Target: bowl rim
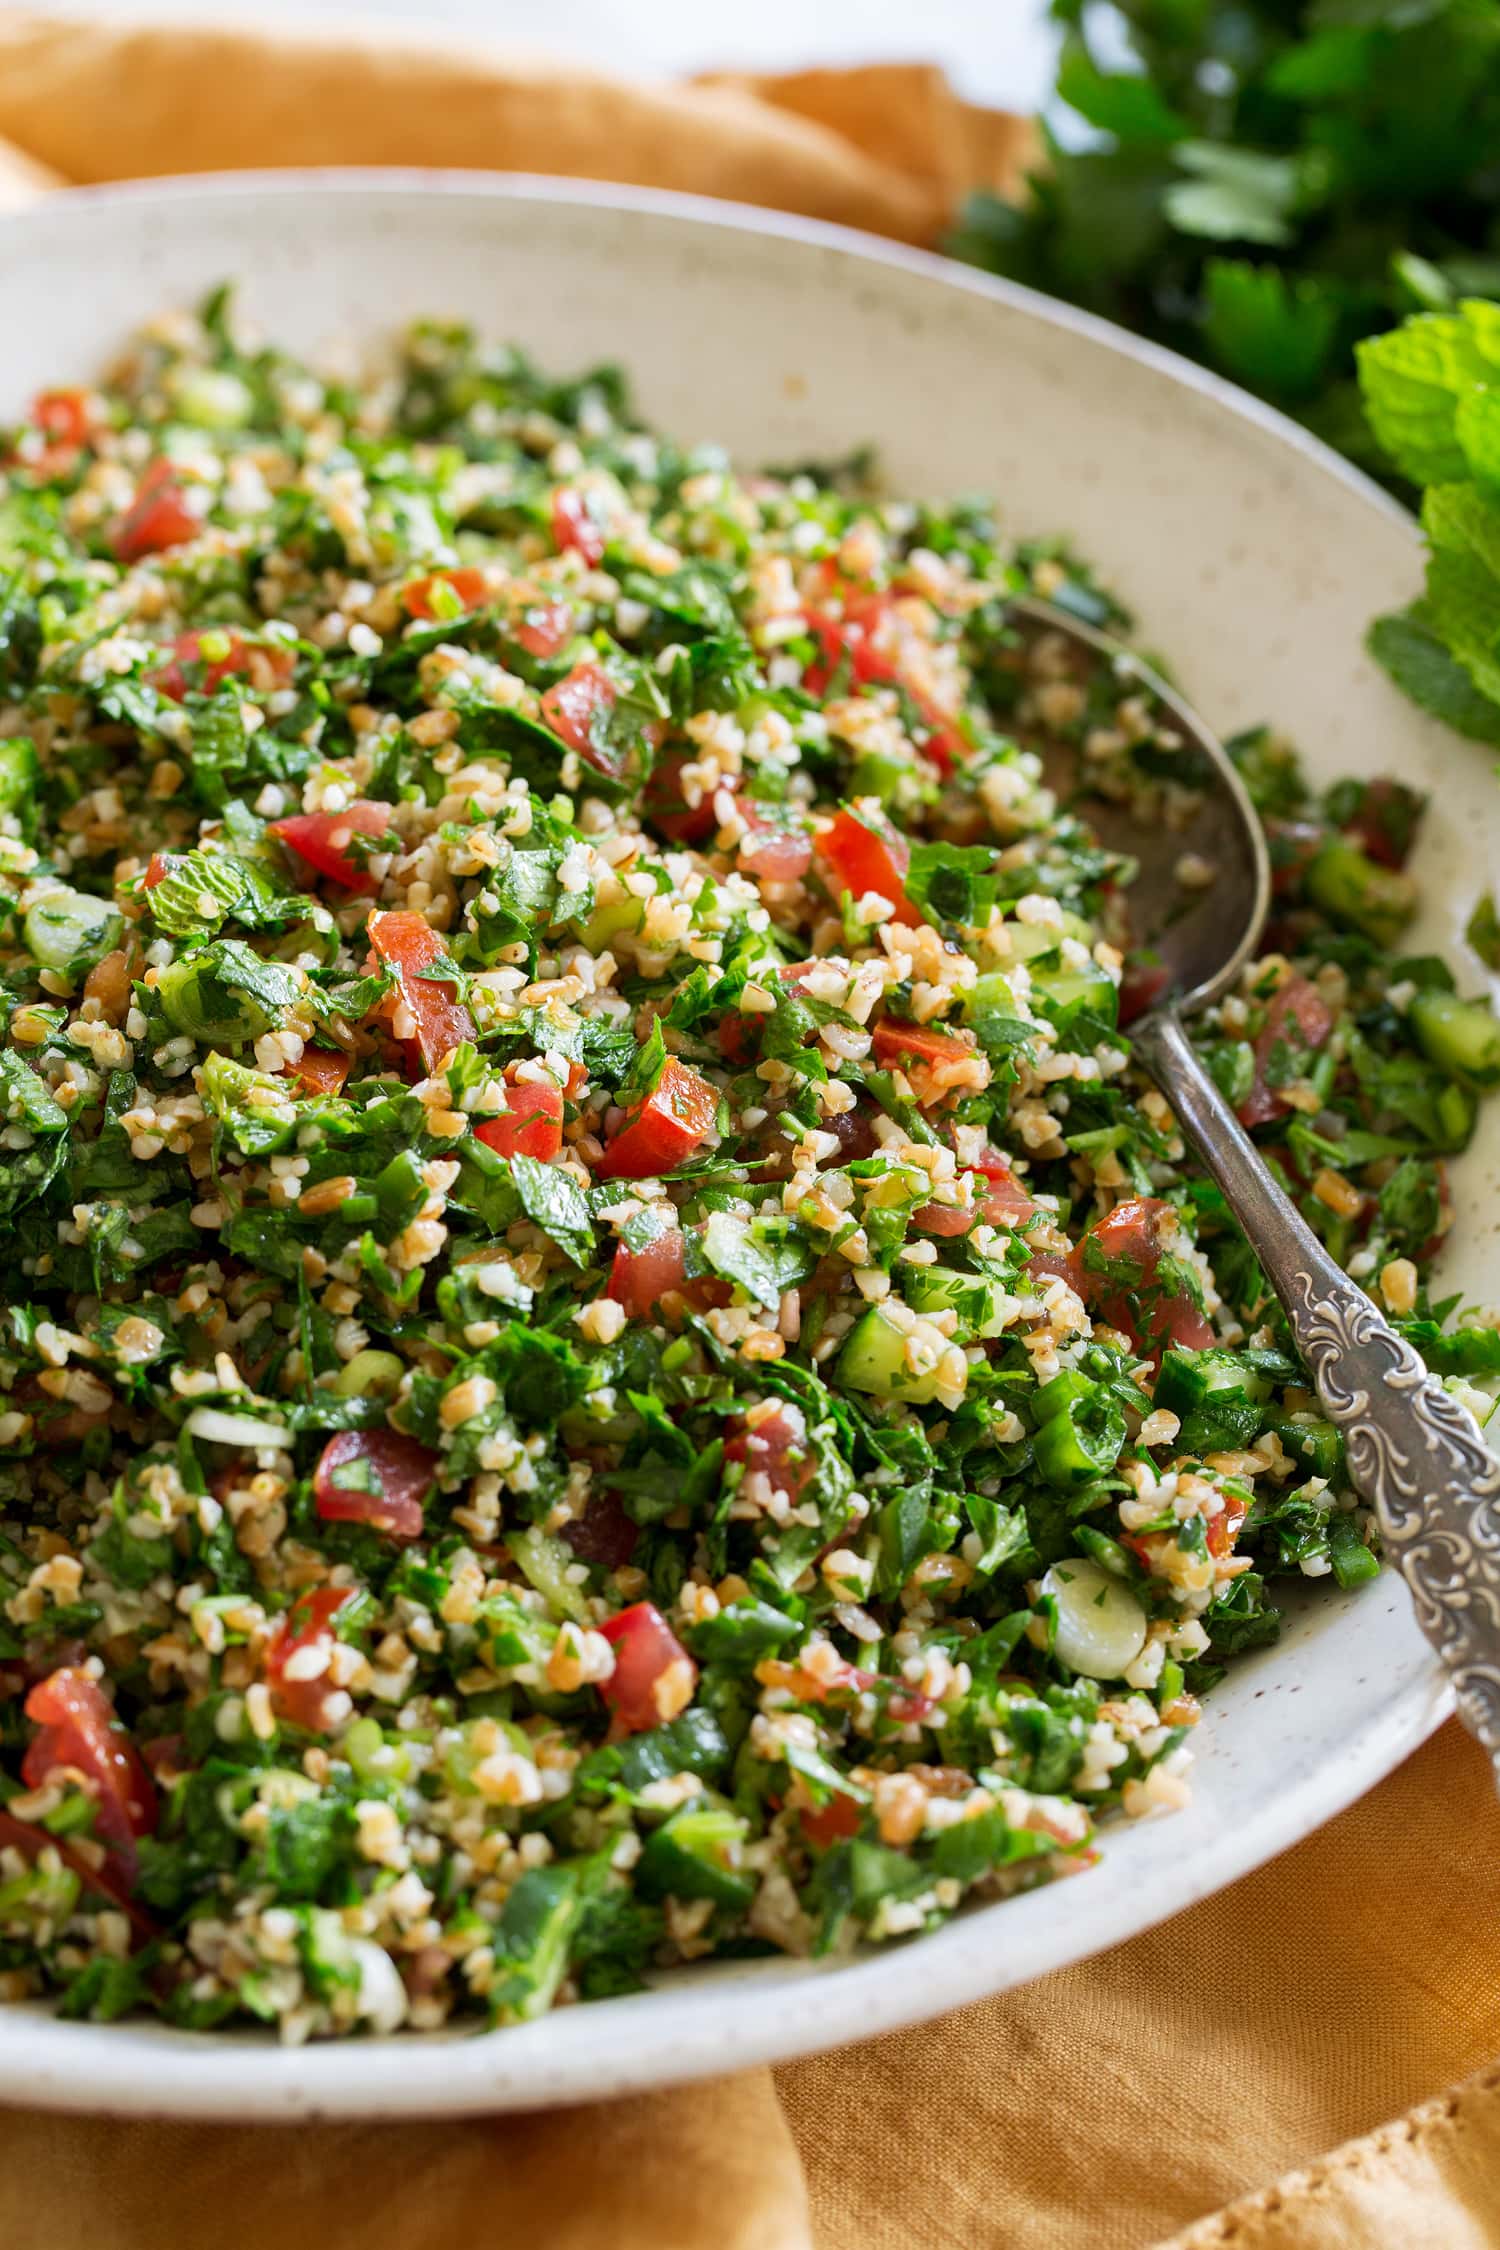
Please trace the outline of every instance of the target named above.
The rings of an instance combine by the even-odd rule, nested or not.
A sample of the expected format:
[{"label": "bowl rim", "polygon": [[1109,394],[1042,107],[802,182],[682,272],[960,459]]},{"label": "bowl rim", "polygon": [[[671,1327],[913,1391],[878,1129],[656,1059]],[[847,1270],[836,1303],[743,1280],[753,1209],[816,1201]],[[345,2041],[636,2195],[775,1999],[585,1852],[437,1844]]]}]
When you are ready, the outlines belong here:
[{"label": "bowl rim", "polygon": [[[0,2097],[50,2109],[234,2119],[457,2115],[619,2095],[798,2057],[903,2027],[1100,1952],[1163,1922],[1279,1854],[1355,1801],[1421,1745],[1452,1710],[1452,1694],[1435,1663],[1343,1737],[1337,1756],[1309,1763],[1236,1827],[1209,1836],[1147,1907],[1122,1883],[1090,1895],[1089,1912],[1033,1933],[1023,1975],[1008,1975],[1004,1916],[958,1918],[893,1959],[884,1949],[791,1979],[726,1983],[675,1976],[640,1997],[614,2002],[623,2026],[643,2007],[656,2010],[652,2036],[597,2042],[601,2051],[549,2056],[542,2041],[547,2020],[494,2035],[349,2041],[285,2049],[252,2032],[203,2034],[66,2024],[31,2008],[0,2010]],[[0,216],[0,290],[6,250],[55,214],[121,206],[172,210],[214,199],[298,200],[386,195],[630,213],[811,246],[998,304],[1148,368],[1254,428],[1372,505],[1421,552],[1417,521],[1375,481],[1285,415],[1209,369],[1038,290],[854,228],[726,200],[573,177],[444,168],[331,166],[183,174],[62,189]],[[713,1996],[733,1992],[732,2025]]]}]

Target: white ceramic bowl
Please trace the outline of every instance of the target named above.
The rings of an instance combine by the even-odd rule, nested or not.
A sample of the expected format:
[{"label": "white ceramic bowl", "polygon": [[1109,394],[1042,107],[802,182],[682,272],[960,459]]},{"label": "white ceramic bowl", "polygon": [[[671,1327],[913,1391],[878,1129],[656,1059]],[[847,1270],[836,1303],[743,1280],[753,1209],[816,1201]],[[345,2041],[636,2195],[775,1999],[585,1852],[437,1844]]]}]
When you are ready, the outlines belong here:
[{"label": "white ceramic bowl", "polygon": [[[1267,717],[1296,736],[1315,775],[1392,773],[1437,793],[1416,863],[1429,903],[1413,944],[1448,953],[1470,989],[1483,974],[1461,938],[1467,912],[1500,861],[1500,823],[1490,758],[1416,716],[1361,651],[1367,621],[1412,595],[1421,559],[1413,524],[1383,494],[1288,422],[1188,364],[1036,295],[847,233],[709,203],[542,181],[380,173],[245,176],[65,195],[0,224],[1,412],[46,382],[87,379],[142,317],[235,277],[247,312],[273,337],[299,348],[374,336],[417,313],[463,316],[564,370],[606,357],[630,370],[646,411],[678,436],[722,439],[747,463],[837,455],[873,439],[894,489],[913,495],[993,493],[1015,532],[1068,532],[1121,591],[1208,717],[1225,731]],[[896,2027],[1079,1959],[1197,1901],[1308,1833],[1374,1783],[1433,1731],[1449,1702],[1398,1581],[1387,1574],[1358,1597],[1307,1600],[1276,1648],[1239,1665],[1209,1706],[1189,1811],[1110,1833],[1101,1865],[1085,1877],[968,1913],[934,1936],[821,1969],[779,1960],[675,1977],[651,1993],[561,2012],[518,2031],[282,2050],[255,2035],[188,2035],[152,2025],[60,2024],[38,2010],[0,2010],[0,2100],[241,2118],[522,2108],[640,2088],[805,2052]],[[1455,1172],[1458,1217],[1442,1280],[1480,1302],[1500,1298],[1500,1113]]]}]

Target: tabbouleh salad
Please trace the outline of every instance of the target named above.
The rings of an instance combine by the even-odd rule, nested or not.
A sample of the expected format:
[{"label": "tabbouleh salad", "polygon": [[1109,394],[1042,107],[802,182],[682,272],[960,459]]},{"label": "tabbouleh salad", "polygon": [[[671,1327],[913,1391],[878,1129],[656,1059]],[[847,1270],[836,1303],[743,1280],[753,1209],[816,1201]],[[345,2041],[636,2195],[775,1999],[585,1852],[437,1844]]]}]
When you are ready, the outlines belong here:
[{"label": "tabbouleh salad", "polygon": [[[1078,678],[1057,634],[1021,639],[1006,603],[1028,589],[1117,627],[1123,614],[1062,546],[1003,548],[984,508],[882,501],[851,466],[747,475],[641,428],[612,370],[559,384],[455,327],[418,326],[377,379],[332,381],[238,339],[225,298],[151,326],[105,388],[46,391],[7,439],[0,489],[0,1219],[9,1284],[0,1331],[0,1993],[103,2019],[143,2006],[189,2028],[260,2018],[289,2038],[527,2017],[707,1955],[826,1951],[928,1929],[959,1906],[1088,1869],[1100,1820],[1179,1806],[1202,1698],[1236,1654],[1275,1638],[1277,1577],[1371,1578],[1372,1535],[1253,1256],[1131,1055],[1127,1026],[1161,981],[1130,939],[1129,868],[1043,786],[1040,744],[1069,741],[1102,785],[1177,817],[1176,737],[1128,666]],[[1428,1300],[1423,1276],[1451,1218],[1443,1171],[1500,1071],[1500,1028],[1432,959],[1399,958],[1417,800],[1380,781],[1310,795],[1286,746],[1262,732],[1236,750],[1274,839],[1280,895],[1265,954],[1199,1030],[1210,1065],[1317,1230],[1483,1417],[1500,1327]]]}]

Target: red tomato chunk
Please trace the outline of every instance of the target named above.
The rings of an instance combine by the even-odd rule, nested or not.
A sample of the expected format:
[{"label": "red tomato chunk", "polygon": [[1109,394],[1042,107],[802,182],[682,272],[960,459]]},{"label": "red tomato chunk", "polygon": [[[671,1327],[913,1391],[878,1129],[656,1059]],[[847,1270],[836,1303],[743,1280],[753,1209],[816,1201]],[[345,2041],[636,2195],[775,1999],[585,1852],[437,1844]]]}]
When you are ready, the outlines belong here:
[{"label": "red tomato chunk", "polygon": [[572,637],[575,629],[573,614],[566,604],[555,601],[530,605],[510,628],[511,635],[528,654],[543,662],[557,655]]},{"label": "red tomato chunk", "polygon": [[[1152,1345],[1154,1355],[1168,1345],[1187,1350],[1203,1350],[1215,1341],[1212,1328],[1188,1291],[1158,1289],[1157,1274],[1176,1215],[1171,1206],[1156,1198],[1128,1198],[1090,1228],[1078,1255],[1081,1280],[1075,1284],[1104,1322],[1130,1336],[1137,1345]],[[1126,1280],[1090,1270],[1086,1247],[1091,1241],[1105,1257],[1134,1269],[1134,1278]]]},{"label": "red tomato chunk", "polygon": [[412,582],[403,591],[402,600],[409,616],[425,622],[438,621],[470,612],[484,604],[489,597],[485,571],[472,567],[459,567],[437,572]]},{"label": "red tomato chunk", "polygon": [[322,1520],[364,1522],[398,1540],[419,1538],[424,1527],[423,1506],[433,1486],[439,1458],[415,1439],[395,1430],[338,1431],[326,1444],[315,1471],[314,1493],[317,1512]]},{"label": "red tomato chunk", "polygon": [[309,1095],[331,1096],[341,1094],[352,1068],[352,1058],[344,1053],[307,1047],[296,1064],[288,1066],[285,1074],[296,1080],[298,1092]]},{"label": "red tomato chunk", "polygon": [[594,519],[582,494],[570,488],[560,487],[554,493],[551,505],[551,526],[554,543],[558,549],[576,551],[588,567],[593,568],[602,560],[605,550],[605,539],[601,529]]},{"label": "red tomato chunk", "polygon": [[92,1675],[80,1667],[64,1666],[40,1681],[27,1696],[24,1713],[39,1727],[22,1760],[22,1777],[29,1789],[39,1789],[62,1768],[79,1773],[96,1802],[95,1832],[128,1881],[135,1875],[137,1838],[153,1833],[157,1817],[156,1794],[143,1762],[124,1730],[116,1724],[113,1708]]},{"label": "red tomato chunk", "polygon": [[596,713],[608,714],[617,701],[617,690],[611,678],[596,664],[586,662],[576,665],[564,678],[542,695],[541,704],[543,719],[567,745],[602,772],[613,777],[623,771],[626,756],[622,749],[595,744],[591,726]]},{"label": "red tomato chunk", "polygon": [[656,1088],[609,1144],[594,1168],[596,1178],[652,1178],[675,1169],[702,1143],[714,1127],[718,1098],[713,1088],[689,1066],[669,1056]]},{"label": "red tomato chunk", "polygon": [[544,1162],[552,1161],[561,1153],[564,1098],[562,1090],[554,1084],[519,1081],[507,1087],[508,1109],[504,1114],[487,1118],[475,1126],[475,1136],[503,1157],[528,1156]]},{"label": "red tomato chunk", "polygon": [[[421,974],[445,954],[444,941],[420,914],[411,911],[371,912],[367,930],[377,958],[396,971],[402,998],[416,1025],[416,1040],[408,1043],[408,1061],[417,1060],[430,1074],[459,1043],[474,1041],[475,1023],[449,981]],[[409,1051],[413,1044],[418,1052],[414,1058]]]},{"label": "red tomato chunk", "polygon": [[725,1443],[725,1463],[743,1463],[746,1476],[757,1473],[764,1474],[771,1488],[795,1503],[816,1474],[816,1463],[805,1433],[784,1409],[779,1408],[752,1425],[741,1420]]},{"label": "red tomato chunk", "polygon": [[[195,684],[204,694],[212,694],[226,678],[250,676],[260,668],[275,686],[285,686],[295,667],[295,655],[290,649],[270,644],[249,643],[239,634],[218,627],[177,635],[169,662],[147,675],[147,682],[168,698],[181,703]],[[215,651],[224,643],[223,652],[210,655],[204,649],[205,641]],[[189,676],[189,667],[201,668],[201,677],[196,679]]]},{"label": "red tomato chunk", "polygon": [[601,1684],[601,1693],[612,1714],[612,1736],[651,1730],[680,1714],[691,1700],[696,1684],[698,1670],[654,1604],[641,1601],[603,1622],[598,1629],[614,1646],[616,1663],[613,1675]]},{"label": "red tomato chunk", "polygon": [[188,507],[182,484],[172,463],[159,457],[146,467],[130,507],[117,519],[110,534],[110,547],[118,560],[127,565],[200,537],[204,527],[202,520]]},{"label": "red tomato chunk", "polygon": [[1330,1037],[1335,1018],[1315,986],[1307,979],[1295,975],[1274,994],[1267,1007],[1265,1023],[1254,1044],[1255,1072],[1253,1087],[1237,1111],[1247,1128],[1263,1124],[1294,1107],[1271,1079],[1272,1074],[1284,1081],[1289,1071],[1296,1076],[1298,1055],[1319,1051]]},{"label": "red tomato chunk", "polygon": [[846,891],[857,902],[871,892],[892,904],[895,921],[914,926],[921,918],[903,892],[910,850],[893,829],[873,827],[843,807],[834,816],[830,827],[818,840],[816,848],[830,891],[836,900]]},{"label": "red tomato chunk", "polygon": [[608,1290],[609,1297],[623,1305],[631,1318],[648,1319],[665,1292],[682,1289],[685,1279],[685,1240],[679,1229],[671,1228],[637,1251],[621,1243],[614,1253]]},{"label": "red tomato chunk", "polygon": [[325,1665],[309,1676],[302,1676],[298,1667],[288,1678],[287,1667],[299,1652],[314,1649],[331,1652],[336,1636],[334,1623],[344,1606],[356,1598],[353,1588],[322,1584],[301,1594],[278,1622],[265,1650],[265,1670],[274,1712],[289,1723],[317,1733],[333,1722],[328,1709],[339,1692]]},{"label": "red tomato chunk", "polygon": [[383,837],[389,830],[392,807],[382,802],[357,800],[342,811],[293,814],[270,823],[268,830],[318,873],[360,896],[373,893],[378,886],[365,865],[350,853],[354,837]]}]

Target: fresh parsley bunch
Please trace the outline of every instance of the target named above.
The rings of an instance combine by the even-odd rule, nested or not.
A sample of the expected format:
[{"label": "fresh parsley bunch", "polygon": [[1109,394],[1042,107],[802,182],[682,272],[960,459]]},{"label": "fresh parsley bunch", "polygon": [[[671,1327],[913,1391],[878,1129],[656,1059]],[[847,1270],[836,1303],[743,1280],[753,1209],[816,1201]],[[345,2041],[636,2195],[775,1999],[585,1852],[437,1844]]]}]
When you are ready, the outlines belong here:
[{"label": "fresh parsley bunch", "polygon": [[1055,94],[1094,134],[1082,149],[1054,135],[1025,206],[975,198],[951,247],[959,256],[1085,306],[1203,360],[1282,407],[1378,474],[1391,474],[1361,411],[1352,358],[1356,343],[1419,311],[1446,311],[1462,297],[1500,296],[1500,0],[1052,0],[1052,15],[1066,28]]}]

